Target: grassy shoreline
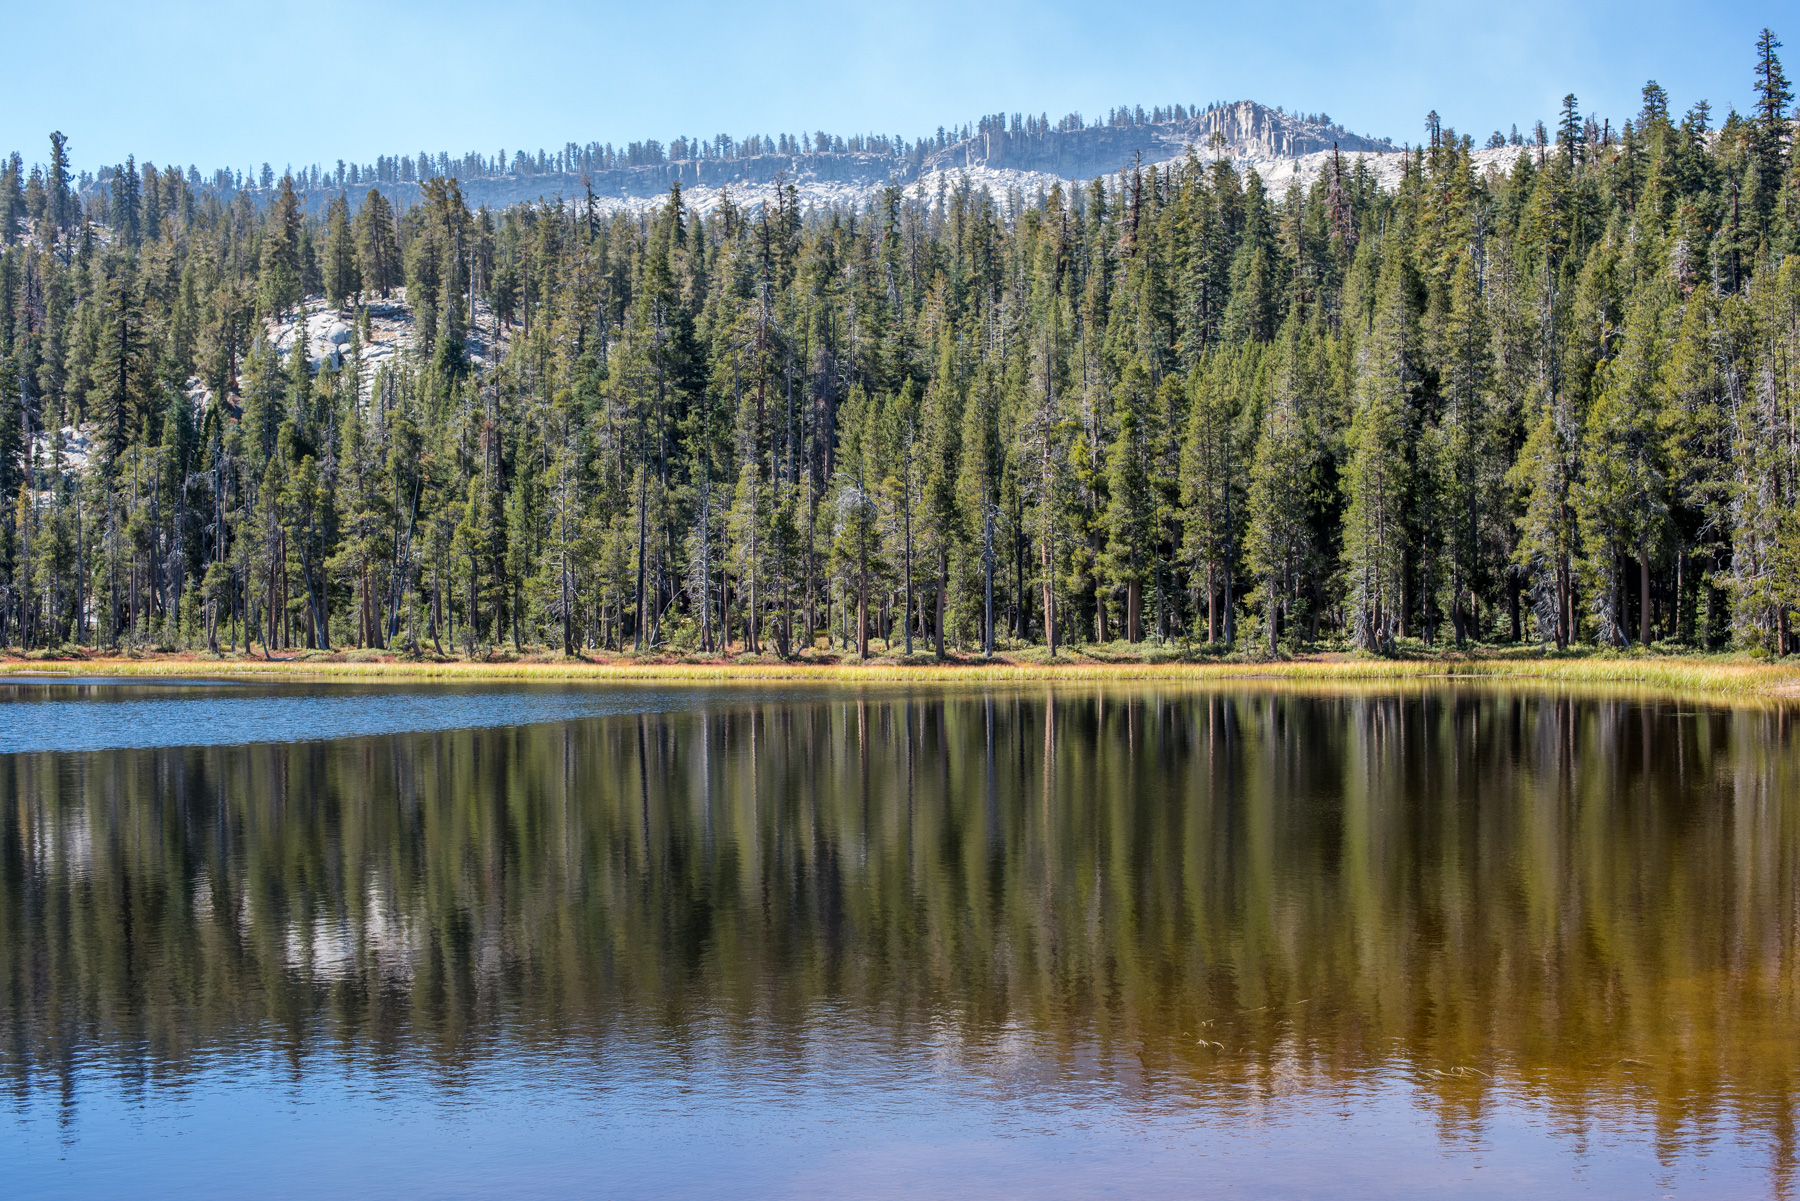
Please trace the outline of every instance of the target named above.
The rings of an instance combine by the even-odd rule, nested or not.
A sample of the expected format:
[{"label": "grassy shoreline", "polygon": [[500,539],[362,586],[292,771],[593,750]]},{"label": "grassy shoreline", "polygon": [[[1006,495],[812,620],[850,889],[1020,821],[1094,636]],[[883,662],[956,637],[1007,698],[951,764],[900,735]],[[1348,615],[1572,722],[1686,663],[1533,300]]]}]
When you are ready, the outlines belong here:
[{"label": "grassy shoreline", "polygon": [[285,658],[158,653],[99,654],[84,652],[24,656],[0,652],[0,676],[220,677],[338,679],[348,681],[410,680],[752,682],[811,680],[829,682],[1206,681],[1253,680],[1323,683],[1393,683],[1442,679],[1628,685],[1715,695],[1800,699],[1800,663],[1760,662],[1741,656],[1681,655],[1553,654],[1507,649],[1394,658],[1322,654],[1270,661],[1237,661],[1130,655],[1126,652],[1066,654],[1053,663],[1041,653],[1004,654],[991,661],[961,655],[940,664],[927,655],[871,659],[822,657],[791,660],[743,656],[729,660],[692,657],[611,656],[569,660],[553,654],[496,657],[491,659],[409,658],[364,652],[299,652]]}]

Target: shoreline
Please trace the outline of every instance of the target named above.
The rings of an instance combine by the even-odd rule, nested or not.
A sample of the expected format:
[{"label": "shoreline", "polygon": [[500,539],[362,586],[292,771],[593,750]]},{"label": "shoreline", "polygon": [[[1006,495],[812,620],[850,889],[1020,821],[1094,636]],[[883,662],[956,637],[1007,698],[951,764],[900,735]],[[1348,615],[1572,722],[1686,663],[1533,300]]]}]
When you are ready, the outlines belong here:
[{"label": "shoreline", "polygon": [[1800,700],[1800,662],[1759,662],[1746,656],[1678,655],[1550,654],[1509,649],[1389,659],[1320,653],[1283,660],[1249,661],[1070,654],[1050,663],[1039,650],[1034,656],[997,655],[992,662],[965,655],[937,663],[931,657],[855,659],[740,657],[730,660],[693,657],[624,655],[570,659],[553,654],[496,657],[492,659],[406,658],[374,652],[304,652],[278,659],[236,655],[217,657],[187,653],[67,654],[59,656],[0,655],[0,679],[104,676],[150,678],[214,677],[362,681],[473,681],[754,683],[783,681],[955,683],[1042,681],[1087,682],[1222,682],[1236,680],[1327,684],[1424,682],[1432,679],[1626,685],[1708,695]]}]

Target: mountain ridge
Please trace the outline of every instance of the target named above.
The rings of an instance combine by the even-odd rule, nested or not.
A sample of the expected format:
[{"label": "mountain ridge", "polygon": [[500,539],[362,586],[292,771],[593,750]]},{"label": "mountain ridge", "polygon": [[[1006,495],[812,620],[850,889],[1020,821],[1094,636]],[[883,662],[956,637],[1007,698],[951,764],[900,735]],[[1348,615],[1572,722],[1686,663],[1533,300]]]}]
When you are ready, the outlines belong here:
[{"label": "mountain ridge", "polygon": [[[606,209],[650,207],[679,184],[699,209],[711,209],[727,196],[752,208],[771,201],[778,186],[795,184],[803,205],[868,202],[888,186],[934,185],[966,176],[980,186],[1037,190],[1056,182],[1078,184],[1133,168],[1180,161],[1191,151],[1209,160],[1217,153],[1252,167],[1325,155],[1393,155],[1402,149],[1390,140],[1355,134],[1326,121],[1245,100],[1215,105],[1177,119],[1094,124],[1073,128],[1025,128],[1001,115],[984,119],[968,136],[923,153],[882,153],[863,150],[766,153],[741,157],[692,156],[593,171],[515,172],[458,179],[468,205],[496,208],[541,201],[584,201],[590,188],[597,204]],[[305,191],[306,209],[320,213],[340,192],[360,193],[373,186],[402,208],[416,202],[422,187],[417,181],[391,180],[368,184],[330,185]],[[264,199],[272,189],[244,189]]]}]

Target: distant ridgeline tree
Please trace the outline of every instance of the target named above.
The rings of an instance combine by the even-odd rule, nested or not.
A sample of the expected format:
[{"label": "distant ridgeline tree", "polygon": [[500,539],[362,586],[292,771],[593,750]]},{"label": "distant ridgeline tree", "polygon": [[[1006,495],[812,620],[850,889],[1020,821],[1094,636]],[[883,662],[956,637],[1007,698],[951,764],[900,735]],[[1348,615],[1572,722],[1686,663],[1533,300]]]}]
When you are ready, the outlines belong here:
[{"label": "distant ridgeline tree", "polygon": [[[965,183],[930,194],[891,187],[868,208],[803,208],[792,185],[766,206],[691,209],[679,186],[647,214],[560,203],[470,212],[456,176],[468,169],[591,169],[596,149],[463,162],[432,156],[245,180],[134,161],[78,180],[60,133],[39,165],[12,154],[0,170],[0,638],[7,645],[458,648],[664,648],[792,654],[825,639],[853,653],[1146,640],[1254,649],[1511,641],[1800,649],[1800,183],[1790,86],[1767,31],[1756,44],[1755,107],[1716,126],[1704,102],[1677,117],[1654,82],[1629,121],[1595,123],[1570,96],[1552,126],[1489,140],[1486,157],[1434,116],[1391,192],[1363,162],[1336,156],[1312,182],[1272,196],[1253,172],[1201,158],[1005,202]],[[282,331],[323,304],[352,330],[340,362]],[[411,313],[411,345],[369,367],[371,314]],[[770,141],[794,152],[855,147],[820,134]],[[390,178],[417,182],[417,202],[398,210],[381,188]],[[682,154],[748,153],[724,138],[676,146]]]}]

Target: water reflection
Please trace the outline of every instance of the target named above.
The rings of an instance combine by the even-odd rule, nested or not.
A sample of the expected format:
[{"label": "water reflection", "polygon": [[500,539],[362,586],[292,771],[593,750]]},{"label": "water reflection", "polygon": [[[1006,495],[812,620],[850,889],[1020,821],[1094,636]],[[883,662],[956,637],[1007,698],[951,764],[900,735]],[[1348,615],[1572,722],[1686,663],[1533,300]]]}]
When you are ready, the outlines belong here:
[{"label": "water reflection", "polygon": [[317,683],[276,685],[228,681],[22,680],[0,676],[0,700],[6,720],[0,722],[0,754],[42,751],[82,751],[338,739],[439,730],[512,726],[576,720],[592,716],[685,709],[720,694],[720,689],[688,689],[643,685],[606,689],[531,686],[395,687]]},{"label": "water reflection", "polygon": [[351,1054],[378,1070],[461,1073],[573,1054],[602,1082],[607,1048],[635,1047],[711,1086],[784,1089],[780,1065],[835,1037],[840,1054],[904,1074],[911,1047],[1054,1108],[1096,1083],[1140,1112],[1253,1111],[1285,1099],[1327,1113],[1348,1096],[1401,1087],[1433,1117],[1441,1140],[1478,1139],[1506,1108],[1529,1102],[1575,1148],[1612,1127],[1643,1131],[1665,1158],[1730,1134],[1782,1190],[1791,1172],[1800,1008],[1800,767],[1787,712],[1470,689],[1391,696],[1182,690],[708,693],[678,711],[617,712],[548,724],[301,743],[0,756],[0,1067],[23,1105],[50,1093],[80,1102],[80,1064],[99,1062],[146,1079],[191,1080],[218,1051],[249,1048],[304,1065],[321,1053]]}]

